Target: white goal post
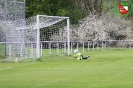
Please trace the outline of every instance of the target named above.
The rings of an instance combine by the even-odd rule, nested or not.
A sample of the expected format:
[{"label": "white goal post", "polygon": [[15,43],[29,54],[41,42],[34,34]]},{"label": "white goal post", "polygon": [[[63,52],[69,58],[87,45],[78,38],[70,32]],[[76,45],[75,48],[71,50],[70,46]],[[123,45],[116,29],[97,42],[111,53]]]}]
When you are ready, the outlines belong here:
[{"label": "white goal post", "polygon": [[[67,55],[70,55],[70,22],[69,17],[54,16],[39,15],[35,16],[37,17],[36,20],[37,18],[36,22],[37,20],[37,37],[36,50],[37,58],[40,58],[41,54],[40,50],[41,52],[40,43],[41,42],[40,35],[40,29],[43,28],[45,28],[55,24],[59,22],[60,22],[65,19],[66,21],[66,30],[62,32],[66,32],[66,35],[63,35],[66,37],[65,42],[66,40],[67,46],[67,53],[66,51]],[[59,40],[61,39],[57,40],[61,42],[62,41],[63,43],[64,40]],[[46,29],[42,29],[44,30]],[[44,41],[46,41],[45,39]]]}]

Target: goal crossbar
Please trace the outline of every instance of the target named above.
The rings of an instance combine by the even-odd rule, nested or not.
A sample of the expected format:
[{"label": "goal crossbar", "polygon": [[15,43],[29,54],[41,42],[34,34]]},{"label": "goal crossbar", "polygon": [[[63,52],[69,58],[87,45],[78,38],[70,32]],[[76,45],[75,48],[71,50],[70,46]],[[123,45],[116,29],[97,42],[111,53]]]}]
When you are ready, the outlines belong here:
[{"label": "goal crossbar", "polygon": [[50,18],[60,18],[65,19],[69,19],[69,17],[59,16],[54,16],[42,15],[36,15],[39,16],[44,16]]}]

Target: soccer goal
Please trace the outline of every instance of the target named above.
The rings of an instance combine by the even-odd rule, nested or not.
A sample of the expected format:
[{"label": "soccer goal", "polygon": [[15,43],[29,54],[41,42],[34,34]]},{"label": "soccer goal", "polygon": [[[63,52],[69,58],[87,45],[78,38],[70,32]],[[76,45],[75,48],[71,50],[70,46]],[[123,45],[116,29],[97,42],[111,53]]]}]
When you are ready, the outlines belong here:
[{"label": "soccer goal", "polygon": [[38,15],[37,16],[37,47],[36,45],[37,49],[37,58],[40,58],[40,56],[45,55],[49,55],[54,54],[59,55],[63,54],[63,55],[67,54],[65,55],[70,55],[70,36],[69,21],[69,17],[54,16]]}]

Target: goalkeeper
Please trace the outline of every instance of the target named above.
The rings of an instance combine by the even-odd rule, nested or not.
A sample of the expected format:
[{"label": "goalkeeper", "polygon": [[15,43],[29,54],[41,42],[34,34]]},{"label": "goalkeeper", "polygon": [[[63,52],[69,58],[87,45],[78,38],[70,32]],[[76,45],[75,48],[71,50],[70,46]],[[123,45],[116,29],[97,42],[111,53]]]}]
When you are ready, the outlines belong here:
[{"label": "goalkeeper", "polygon": [[77,51],[79,50],[74,50],[74,58],[76,58],[78,60],[87,60],[90,56],[83,57],[83,55],[82,54]]}]

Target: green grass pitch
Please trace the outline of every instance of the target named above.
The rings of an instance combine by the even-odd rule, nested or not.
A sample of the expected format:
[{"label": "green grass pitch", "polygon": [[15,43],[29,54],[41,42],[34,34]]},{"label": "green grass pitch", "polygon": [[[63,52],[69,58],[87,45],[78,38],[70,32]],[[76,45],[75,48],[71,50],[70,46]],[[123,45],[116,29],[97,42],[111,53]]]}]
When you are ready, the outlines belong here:
[{"label": "green grass pitch", "polygon": [[133,86],[133,50],[129,51],[130,50],[116,51],[110,50],[112,51],[96,51],[89,53],[87,52],[82,54],[86,55],[90,55],[90,58],[87,60],[74,60],[72,56],[46,56],[41,58],[41,60],[36,60],[25,62],[5,63],[0,63],[0,88],[132,88]]}]

